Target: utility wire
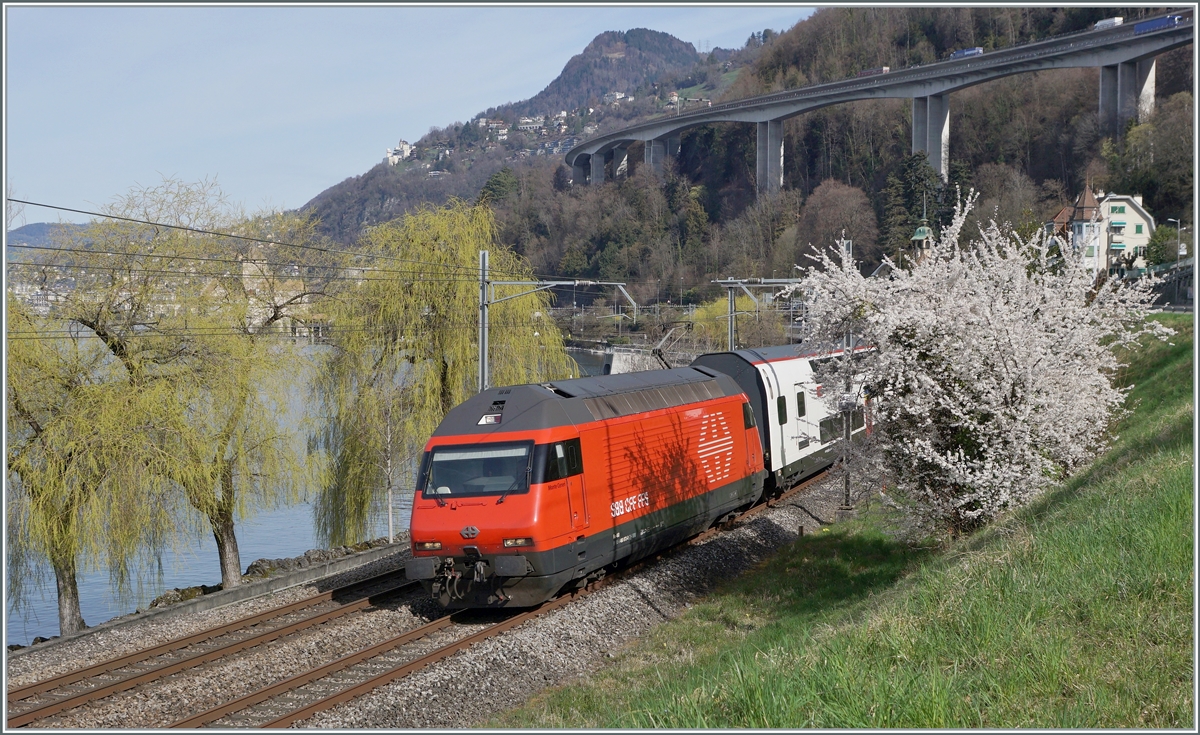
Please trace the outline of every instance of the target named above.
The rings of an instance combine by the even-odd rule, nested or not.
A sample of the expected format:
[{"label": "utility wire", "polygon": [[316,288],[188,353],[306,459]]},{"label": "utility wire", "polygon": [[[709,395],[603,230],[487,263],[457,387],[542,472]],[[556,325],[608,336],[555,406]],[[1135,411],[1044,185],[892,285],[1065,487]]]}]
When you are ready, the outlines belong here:
[{"label": "utility wire", "polygon": [[[300,339],[306,338],[283,330],[274,330],[255,332],[229,327],[190,327],[186,328],[147,329],[145,331],[119,335],[120,339],[137,339],[179,337],[246,336]],[[477,330],[478,320],[456,320],[442,323],[437,329],[427,328],[399,330],[384,325],[347,327],[328,326],[331,334],[357,333],[380,333],[403,332],[408,336],[428,335],[444,331]],[[57,340],[77,338],[88,339],[99,339],[91,330],[81,325],[76,328],[9,332],[5,336],[9,339],[34,340]],[[531,320],[519,322],[489,322],[489,328],[500,329],[535,329],[539,326]],[[725,324],[728,318],[725,314],[717,317],[694,319],[692,323],[709,324]],[[611,315],[604,315],[597,318],[604,318]]]},{"label": "utility wire", "polygon": [[[181,276],[242,277],[242,274],[205,271],[186,273],[181,271],[133,267],[69,264],[51,264],[13,261],[6,264],[9,269],[43,270],[47,269],[102,270],[134,274],[161,274]],[[369,267],[361,269],[370,274],[390,274],[428,282],[465,283],[478,284],[478,276],[465,276],[457,278],[432,277],[424,272]],[[556,290],[575,289],[584,294],[607,287],[602,284],[588,283],[586,277],[564,276],[546,276],[543,280],[569,281],[565,284],[551,286]],[[257,265],[286,268],[293,267],[304,269],[333,269],[341,266],[311,264],[250,261]],[[140,255],[136,257],[155,257],[242,265],[243,261],[238,261],[190,256]],[[21,247],[95,254],[132,255],[127,253],[58,248],[44,246],[10,245],[11,249]],[[360,276],[322,276],[320,280],[339,281],[392,281],[396,278],[374,278],[368,275]],[[651,281],[626,281],[625,286],[652,285],[661,282]],[[684,282],[687,289],[710,285],[708,281]],[[253,277],[281,279],[304,277],[304,275],[291,277],[264,274]],[[571,285],[571,280],[580,280],[578,285]],[[513,288],[517,286],[497,286],[497,288]]]},{"label": "utility wire", "polygon": [[[226,277],[240,279],[246,277],[242,273],[207,271],[184,271],[164,269],[136,268],[117,266],[58,264],[51,266],[40,266],[33,264],[21,264],[9,263],[8,268],[22,267],[35,269],[44,268],[91,271],[107,271],[131,274],[173,275],[182,278],[196,277],[222,278]],[[478,278],[440,278],[414,271],[381,271],[389,273],[403,274],[412,280],[424,282],[465,283],[478,283]],[[342,281],[357,282],[362,281],[393,282],[401,279],[363,276],[325,276],[318,279],[324,281]],[[277,277],[264,274],[250,277],[273,280],[282,283],[295,277]],[[382,272],[370,268],[369,273]]]},{"label": "utility wire", "polygon": [[[333,264],[319,264],[288,262],[273,262],[250,259],[245,260],[176,254],[140,253],[35,245],[21,243],[7,246],[16,249],[28,249],[89,255],[103,255],[124,256],[134,258],[157,258],[175,260],[222,263],[241,266],[248,264],[267,267],[310,269],[341,270],[350,267]],[[429,275],[421,271],[371,267],[361,269],[374,273],[408,275],[427,280]],[[9,262],[9,267],[48,268],[66,268],[83,266],[52,263],[48,264],[33,262]],[[463,278],[452,280],[473,281],[479,280]],[[130,271],[141,270],[133,268],[121,269]],[[93,266],[99,269],[104,266]]]},{"label": "utility wire", "polygon": [[[290,247],[324,253],[345,255],[353,257],[367,257],[446,268],[452,268],[470,270],[472,266],[436,263],[437,262],[403,258],[379,254],[355,252],[340,249],[298,244],[189,227],[83,210],[12,198],[8,198],[7,201],[61,211],[69,212],[151,226],[177,230],[219,237],[224,237],[259,243]],[[526,275],[513,271],[496,270],[494,272],[522,276]]]},{"label": "utility wire", "polygon": [[[446,268],[474,273],[478,272],[477,266],[444,263],[377,254],[357,252],[333,248],[325,248],[207,230],[76,209],[12,198],[7,198],[10,202],[152,226],[261,243],[356,257],[374,258],[429,266],[441,269]],[[625,286],[644,285],[657,285],[668,289],[673,283],[668,279],[647,279],[625,282]],[[504,275],[516,278],[528,278],[531,274],[526,272],[489,268],[489,276]],[[575,280],[577,277],[532,273],[533,278],[543,280]],[[7,247],[66,251],[69,249],[44,246],[35,246],[21,243],[11,245]],[[708,280],[685,282],[685,289],[708,285]],[[125,253],[113,253],[135,257],[163,257],[149,254]],[[336,267],[331,265],[304,264],[300,267],[316,268],[323,267]],[[202,258],[187,256],[173,256],[199,260]],[[393,272],[402,273],[405,271],[387,271],[375,269],[380,272]],[[90,253],[107,251],[83,251]]]}]

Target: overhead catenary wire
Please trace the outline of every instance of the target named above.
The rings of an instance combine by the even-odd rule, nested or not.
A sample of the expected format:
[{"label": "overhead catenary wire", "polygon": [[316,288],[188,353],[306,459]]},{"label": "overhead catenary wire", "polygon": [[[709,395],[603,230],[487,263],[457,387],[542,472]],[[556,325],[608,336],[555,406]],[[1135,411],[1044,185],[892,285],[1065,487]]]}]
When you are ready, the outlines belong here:
[{"label": "overhead catenary wire", "polygon": [[[125,266],[112,266],[14,261],[6,264],[9,269],[49,270],[58,269],[83,270],[104,270],[135,274],[162,274],[179,276],[240,277],[244,275],[227,272],[197,271],[192,272]],[[394,269],[362,268],[366,274],[390,274],[428,282],[465,283],[478,284],[478,275],[455,278],[440,277],[420,271],[409,271]],[[587,278],[573,276],[543,276],[542,280],[579,281],[577,285],[568,284],[552,286],[552,290],[572,288],[584,291],[605,288],[603,284],[589,283]],[[334,269],[340,266],[296,263],[271,263],[252,261],[256,265],[279,267],[293,267],[301,269]],[[379,278],[365,275],[361,276],[322,276],[320,280],[337,281],[376,281],[381,282],[397,280],[393,278]],[[226,262],[219,259],[208,259],[190,256],[156,256],[148,254],[140,257],[159,257],[212,262]],[[657,280],[623,282],[626,286],[655,285]],[[685,287],[692,288],[708,285],[709,280],[685,283]],[[285,278],[263,273],[261,277]],[[102,251],[83,251],[88,253],[107,254]],[[41,246],[29,246],[55,250],[60,249]],[[497,288],[513,287],[498,283]],[[10,244],[9,248],[22,247]],[[243,261],[227,261],[239,264]]]},{"label": "overhead catenary wire", "polygon": [[[139,219],[11,198],[6,201],[34,206],[151,226],[248,241],[360,258],[372,258],[428,266],[440,269],[454,269],[473,274],[477,273],[477,266],[469,264],[457,264],[390,256],[385,254],[357,252],[348,250],[292,243],[231,233],[224,233],[185,226]],[[542,280],[570,280],[578,277],[533,273],[527,271],[490,268],[492,274],[522,278],[532,277]],[[644,286],[667,284],[671,279],[647,279],[625,282],[627,286]],[[302,263],[298,264],[289,263],[277,265],[286,266],[297,265],[304,268],[337,267],[333,265]],[[11,248],[26,247],[32,249],[65,249],[19,243],[7,245]],[[709,280],[685,281],[684,286],[690,289],[707,285]],[[131,257],[156,257],[155,254],[122,253]],[[181,258],[200,259],[195,256],[171,256]],[[377,272],[391,272],[376,268]],[[477,280],[474,276],[469,280]]]},{"label": "overhead catenary wire", "polygon": [[[175,270],[122,266],[109,266],[89,264],[53,264],[10,262],[6,266],[11,269],[46,270],[56,269],[90,271],[107,271],[132,274],[170,275],[183,278],[242,278],[245,274],[232,272],[200,271],[183,272]],[[398,280],[408,280],[432,283],[478,283],[478,277],[441,277],[418,271],[407,271],[369,268],[362,276],[339,275],[335,276],[320,276],[318,280],[332,282],[386,282]],[[552,286],[550,290],[576,289],[584,294],[605,288],[603,284],[588,283],[585,279],[564,276],[544,279],[565,281],[579,280],[578,286],[569,284]],[[298,276],[278,277],[267,274],[251,276],[257,278],[273,278],[281,283],[291,278],[301,278],[303,274]],[[289,263],[285,264],[274,264],[282,267],[321,268],[326,266],[308,266]],[[627,286],[650,284],[655,282],[626,282]],[[708,280],[687,285],[691,287],[707,285]],[[517,288],[513,285],[496,284],[495,288]],[[390,274],[396,277],[376,277],[370,274]]]},{"label": "overhead catenary wire", "polygon": [[[375,253],[356,252],[342,249],[292,243],[231,233],[225,233],[186,226],[140,219],[125,216],[85,210],[12,198],[6,198],[10,202],[103,218],[206,235],[307,250],[311,251],[355,257],[372,258],[444,268],[452,268],[470,271],[474,270],[473,266],[441,263]],[[527,275],[519,271],[496,270],[497,273],[522,276]]]},{"label": "overhead catenary wire", "polygon": [[[93,271],[108,271],[132,274],[170,275],[182,278],[196,277],[223,278],[227,277],[241,279],[245,275],[241,273],[206,271],[191,271],[183,272],[176,270],[97,265],[67,264],[46,265],[9,263],[8,268],[23,267],[36,269],[42,268]],[[433,276],[419,272],[397,271],[380,271],[370,270],[371,273],[392,273],[405,275],[408,280],[427,282],[466,283],[478,283],[478,278],[447,278]],[[366,281],[387,282],[404,279],[363,276],[323,276],[320,281],[346,281],[353,282]],[[267,275],[254,275],[255,278],[267,278]],[[281,284],[289,278],[278,278]]]},{"label": "overhead catenary wire", "polygon": [[[137,339],[179,337],[243,336],[301,339],[307,338],[282,330],[269,329],[255,332],[231,327],[189,327],[185,328],[147,329],[141,332],[119,334],[120,339]],[[442,323],[436,329],[430,328],[397,330],[393,327],[383,325],[366,327],[361,326],[339,327],[315,320],[311,322],[328,326],[331,333],[404,333],[414,335],[433,334],[443,330],[476,330],[478,325],[477,320],[458,320]],[[57,340],[78,338],[87,339],[100,339],[94,332],[81,324],[75,328],[45,330],[7,333],[7,339],[40,339]],[[531,321],[490,323],[489,327],[503,329],[517,329],[536,328],[537,324]],[[721,315],[709,318],[693,319],[693,323],[724,323],[728,317]]]},{"label": "overhead catenary wire", "polygon": [[[26,249],[92,255],[104,255],[123,256],[136,259],[147,258],[188,261],[222,263],[241,266],[248,264],[263,267],[336,270],[357,269],[372,273],[409,275],[424,280],[428,279],[428,274],[422,271],[381,268],[376,267],[360,268],[336,264],[317,264],[292,261],[286,262],[263,261],[255,259],[244,259],[218,258],[170,253],[139,253],[37,245],[20,243],[7,246],[13,249]],[[78,265],[17,261],[6,264],[10,267],[46,268],[59,268],[83,267]],[[451,280],[476,282],[474,278],[465,277]],[[105,266],[88,266],[98,268]],[[142,270],[131,268],[127,270]]]}]

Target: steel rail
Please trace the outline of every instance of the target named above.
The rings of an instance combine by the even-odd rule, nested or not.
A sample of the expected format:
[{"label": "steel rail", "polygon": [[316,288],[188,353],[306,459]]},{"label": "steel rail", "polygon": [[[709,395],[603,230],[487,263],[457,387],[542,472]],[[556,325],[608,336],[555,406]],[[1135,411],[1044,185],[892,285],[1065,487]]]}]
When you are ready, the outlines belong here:
[{"label": "steel rail", "polygon": [[[499,634],[605,587],[673,551],[668,550],[623,569],[621,574],[604,577],[582,589],[569,593],[389,670],[270,721],[263,727],[283,727],[358,697]],[[299,630],[305,629],[370,606],[374,601],[416,584],[406,583],[279,628],[225,646],[145,670],[123,680],[70,697],[61,698],[8,718],[7,727],[20,727],[63,710],[254,647]],[[377,644],[168,725],[173,728],[200,726],[245,709],[398,648],[452,625],[454,615],[449,615]],[[306,598],[294,603],[131,654],[106,661],[65,675],[11,691],[10,701],[21,692],[26,697],[116,669],[226,633],[231,632],[326,601],[353,588],[373,584],[391,574]],[[793,496],[828,476],[827,469],[782,493],[739,514],[730,524],[719,525],[694,536],[687,544],[696,544]]]},{"label": "steel rail", "polygon": [[[220,659],[298,631],[313,627],[372,606],[380,599],[414,586],[417,582],[407,581],[395,586],[327,611],[308,616],[298,621],[219,647],[139,670],[108,684],[92,688],[72,696],[60,697],[8,716],[6,727],[17,728],[57,713],[214,660]],[[267,619],[279,617],[323,602],[356,587],[360,588],[396,573],[392,573],[370,580],[309,597],[291,604],[249,617],[224,626],[220,626],[143,651],[116,658],[67,675],[28,686],[23,698],[81,681],[89,676],[98,676],[217,636],[242,630]],[[9,711],[13,710],[14,696],[20,689],[9,694]]]},{"label": "steel rail", "polygon": [[453,615],[448,615],[368,648],[349,654],[327,664],[293,676],[276,683],[171,724],[170,728],[197,727],[260,703],[278,695],[337,672],[389,651],[449,626]]},{"label": "steel rail", "polygon": [[602,580],[581,590],[551,600],[538,607],[503,621],[434,651],[418,659],[372,677],[365,681],[270,721],[261,727],[284,727],[342,703],[350,701],[377,688],[466,649],[478,642],[488,639],[569,603],[603,586]]},{"label": "steel rail", "polygon": [[[663,557],[666,553],[657,555],[624,569],[620,575],[608,576],[573,593],[556,598],[540,606],[440,648],[422,657],[376,675],[365,681],[347,688],[265,723],[262,727],[285,727],[340,704],[347,702],[468,648],[476,643],[504,632],[589,594]],[[349,655],[317,669],[300,674],[200,714],[175,723],[170,727],[193,727],[208,723],[387,652],[449,625],[453,615],[438,620],[366,650]],[[738,515],[735,523],[777,506],[778,502],[801,492],[827,477],[829,473],[827,469],[788,489],[777,498],[757,505]],[[695,536],[687,542],[694,545],[722,531],[727,527],[714,527]]]}]

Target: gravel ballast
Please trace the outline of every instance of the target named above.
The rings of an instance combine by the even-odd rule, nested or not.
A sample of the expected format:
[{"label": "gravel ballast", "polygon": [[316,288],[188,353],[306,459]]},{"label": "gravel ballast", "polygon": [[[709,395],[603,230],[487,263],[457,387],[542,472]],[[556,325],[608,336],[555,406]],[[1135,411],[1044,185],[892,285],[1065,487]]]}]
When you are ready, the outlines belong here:
[{"label": "gravel ballast", "polygon": [[[319,714],[295,726],[331,728],[457,728],[478,726],[497,713],[520,704],[540,690],[576,679],[604,664],[618,650],[662,622],[678,615],[719,582],[746,571],[796,539],[802,524],[808,532],[833,520],[841,500],[841,484],[825,481],[704,542],[682,548],[621,581],[346,704]],[[136,689],[63,715],[54,727],[156,727],[217,704],[215,692],[227,699],[336,657],[357,646],[415,627],[439,613],[430,601],[420,596],[402,599],[344,625],[328,625],[276,645],[262,646],[223,662]],[[136,621],[34,651],[8,661],[9,689],[194,632],[312,595],[317,586],[305,585],[216,609],[168,619]],[[339,575],[341,585],[383,572],[364,568]]]}]

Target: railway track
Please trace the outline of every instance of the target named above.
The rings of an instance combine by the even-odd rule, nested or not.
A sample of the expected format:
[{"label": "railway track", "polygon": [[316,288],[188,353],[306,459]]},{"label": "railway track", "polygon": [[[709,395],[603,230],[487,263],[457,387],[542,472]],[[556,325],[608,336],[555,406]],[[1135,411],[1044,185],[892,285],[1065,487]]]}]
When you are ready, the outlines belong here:
[{"label": "railway track", "polygon": [[11,690],[7,694],[7,728],[21,727],[103,698],[297,633],[368,610],[382,600],[418,585],[404,579],[403,572],[392,572],[340,588],[312,595],[296,602],[161,644]]},{"label": "railway track", "polygon": [[269,686],[199,714],[173,723],[172,728],[195,727],[210,725],[229,727],[285,727],[368,693],[380,687],[565,605],[597,589],[603,583],[597,583],[582,590],[557,598],[525,612],[507,616],[501,621],[488,624],[479,623],[479,611],[465,610],[448,615],[371,647]]},{"label": "railway track", "polygon": [[[478,613],[468,610],[443,617],[370,648],[360,651],[172,724],[176,728],[210,725],[230,727],[285,727],[368,693],[380,687],[570,603],[618,580],[669,554],[670,550],[626,568],[620,574],[606,577],[571,594],[558,597],[533,609],[479,629],[468,621]],[[691,539],[690,544],[700,543],[737,523],[747,520],[824,479],[828,471],[816,475],[767,503],[761,503],[738,516],[732,523],[710,529]],[[428,651],[413,644],[437,637],[450,637],[449,641]],[[450,632],[459,628],[460,634]]]},{"label": "railway track", "polygon": [[[567,595],[563,595],[530,610],[485,623],[479,611],[465,610],[446,616],[170,724],[172,728],[221,727],[285,727],[346,702],[568,604],[673,553],[670,549]],[[21,727],[83,704],[168,676],[363,610],[416,584],[398,579],[402,575],[392,574],[309,597],[291,604],[148,649],[10,691],[8,728]],[[696,544],[745,521],[812,486],[826,477],[828,471],[820,473],[766,503],[761,503],[725,523],[694,536],[688,544]]]}]

